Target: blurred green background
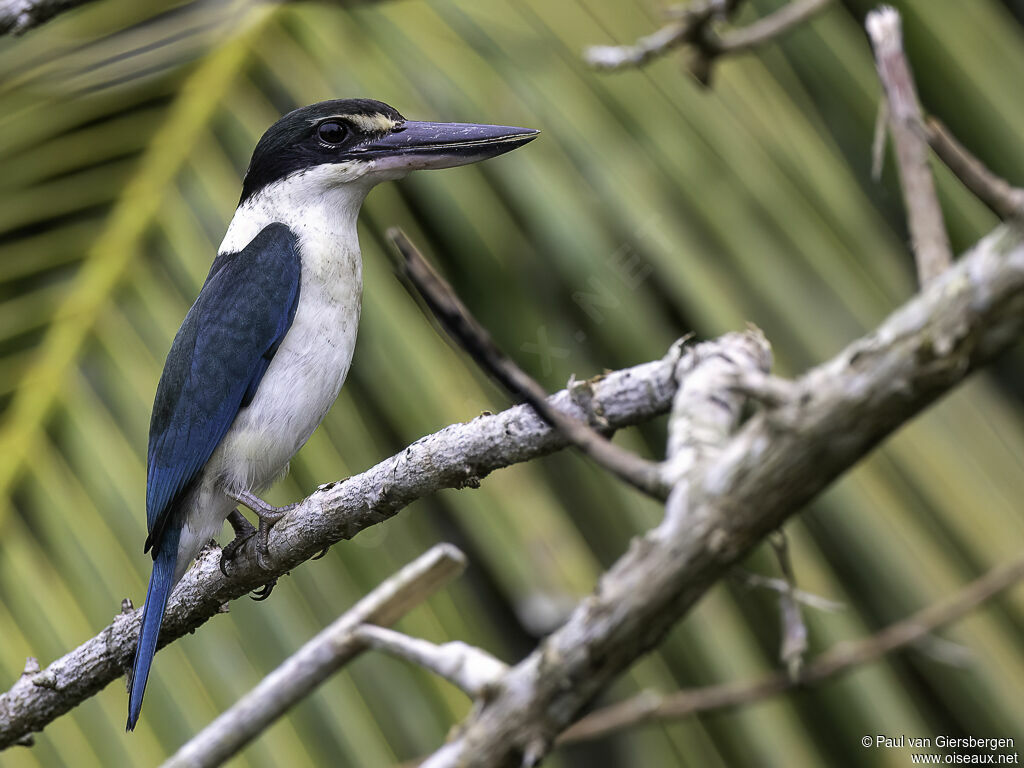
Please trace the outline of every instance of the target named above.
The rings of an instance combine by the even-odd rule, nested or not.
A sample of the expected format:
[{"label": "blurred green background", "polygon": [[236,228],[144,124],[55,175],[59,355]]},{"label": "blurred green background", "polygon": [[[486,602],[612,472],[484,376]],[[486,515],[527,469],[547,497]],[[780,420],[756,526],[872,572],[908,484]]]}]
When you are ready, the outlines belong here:
[{"label": "blurred green background", "polygon": [[[505,397],[436,334],[389,270],[381,232],[397,223],[427,251],[502,345],[546,386],[659,357],[684,332],[708,337],[755,321],[774,343],[778,372],[791,375],[827,358],[880,320],[915,290],[899,194],[891,162],[880,185],[869,179],[871,137],[879,89],[862,23],[868,0],[841,2],[775,46],[719,65],[711,91],[691,82],[677,53],[640,71],[601,75],[585,68],[579,53],[587,44],[631,41],[661,23],[654,0],[449,0],[273,6],[212,0],[192,3],[99,0],[19,39],[0,39],[0,690],[16,680],[29,654],[46,664],[104,628],[126,595],[141,604],[151,561],[143,554],[146,435],[153,392],[172,337],[201,284],[239,195],[240,177],[259,134],[285,110],[320,99],[359,95],[388,101],[409,117],[537,126],[544,136],[524,150],[479,166],[411,177],[372,192],[360,223],[366,281],[361,335],[352,372],[339,401],[269,499],[280,504],[368,467],[429,431],[508,405]],[[466,576],[402,620],[401,630],[434,640],[464,639],[513,662],[527,653],[661,510],[568,452],[494,474],[477,490],[441,492],[292,573],[265,604],[245,600],[158,655],[138,730],[124,734],[126,694],[120,681],[49,726],[33,746],[0,753],[2,766],[155,766],[365,592],[436,541],[453,541],[470,555]],[[1024,356],[1019,349],[909,426],[788,526],[799,586],[847,604],[841,613],[806,612],[813,651],[864,635],[944,595],[1020,551],[1024,540]],[[907,765],[906,750],[863,750],[863,734],[1024,737],[1024,589],[1016,589],[941,634],[946,639],[917,646],[831,683],[743,709],[634,731],[555,752],[554,766],[758,766]],[[923,101],[997,172],[1024,184],[1024,8],[1018,0],[910,0],[898,3]],[[430,753],[470,706],[459,691],[419,669],[371,652],[344,670],[239,756],[236,766],[381,766]],[[728,582],[718,585],[657,652],[642,661],[603,698],[749,678],[777,667],[779,626],[775,597]],[[961,251],[994,226],[996,220],[941,168],[937,181],[954,246]],[[619,441],[656,458],[663,454],[663,423],[621,435]],[[755,0],[737,17],[742,24],[780,5],[781,0]],[[777,569],[764,547],[747,565],[769,575]]]}]

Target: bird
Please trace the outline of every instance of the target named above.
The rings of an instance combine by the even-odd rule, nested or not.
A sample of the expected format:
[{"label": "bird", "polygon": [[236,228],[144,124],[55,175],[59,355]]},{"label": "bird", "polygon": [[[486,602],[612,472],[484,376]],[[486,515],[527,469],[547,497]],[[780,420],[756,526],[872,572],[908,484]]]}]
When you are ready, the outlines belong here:
[{"label": "bird", "polygon": [[[298,108],[281,117],[260,137],[244,176],[239,203],[200,291],[172,342],[156,391],[148,440],[146,504],[148,534],[144,549],[154,559],[128,684],[128,732],[136,727],[169,596],[199,551],[229,522],[237,535],[221,552],[221,570],[253,535],[258,566],[269,569],[268,535],[272,524],[297,505],[274,508],[257,495],[286,473],[290,460],[314,432],[339,394],[353,359],[361,306],[362,266],[356,223],[362,203],[375,184],[401,178],[413,170],[450,168],[489,159],[522,146],[540,134],[535,129],[485,124],[411,121],[380,100],[333,99]],[[240,503],[258,516],[257,529],[236,508]]]}]

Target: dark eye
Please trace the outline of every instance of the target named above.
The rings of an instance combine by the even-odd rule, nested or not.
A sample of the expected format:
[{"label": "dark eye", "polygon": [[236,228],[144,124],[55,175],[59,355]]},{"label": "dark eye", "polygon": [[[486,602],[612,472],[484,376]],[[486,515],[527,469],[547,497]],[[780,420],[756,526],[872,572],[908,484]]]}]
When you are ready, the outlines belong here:
[{"label": "dark eye", "polygon": [[317,132],[318,138],[326,144],[337,145],[343,142],[347,134],[346,128],[337,122],[324,122],[317,127]]}]

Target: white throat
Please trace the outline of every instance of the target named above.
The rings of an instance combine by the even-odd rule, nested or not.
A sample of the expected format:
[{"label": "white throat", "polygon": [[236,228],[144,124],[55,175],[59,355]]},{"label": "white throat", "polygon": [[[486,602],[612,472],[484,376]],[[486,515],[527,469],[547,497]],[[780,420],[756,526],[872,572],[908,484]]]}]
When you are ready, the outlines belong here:
[{"label": "white throat", "polygon": [[348,164],[325,164],[300,171],[268,185],[241,204],[233,217],[217,253],[229,253],[241,250],[265,227],[273,222],[287,225],[299,239],[303,252],[303,267],[307,255],[314,258],[324,252],[342,251],[359,255],[356,225],[359,209],[374,183],[359,170]]}]

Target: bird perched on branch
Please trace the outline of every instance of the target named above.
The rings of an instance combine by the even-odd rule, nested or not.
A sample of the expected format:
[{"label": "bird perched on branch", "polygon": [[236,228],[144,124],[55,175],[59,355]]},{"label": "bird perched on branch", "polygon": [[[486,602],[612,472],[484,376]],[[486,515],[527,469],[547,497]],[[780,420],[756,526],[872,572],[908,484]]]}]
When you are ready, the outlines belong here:
[{"label": "bird perched on branch", "polygon": [[[291,112],[269,128],[258,143],[245,176],[240,202],[198,297],[173,341],[156,393],[148,446],[146,551],[152,550],[153,564],[129,686],[128,730],[136,725],[168,598],[198,551],[230,521],[237,537],[223,550],[221,569],[253,535],[258,564],[267,568],[269,530],[291,507],[272,508],[257,495],[287,471],[288,463],[320,423],[341,390],[353,356],[361,303],[361,260],[356,227],[357,214],[369,190],[378,183],[403,177],[411,170],[449,168],[494,157],[528,143],[539,133],[531,129],[488,125],[407,121],[391,106],[371,99],[323,101]],[[258,530],[244,520],[235,505],[243,505],[259,516]]]}]

